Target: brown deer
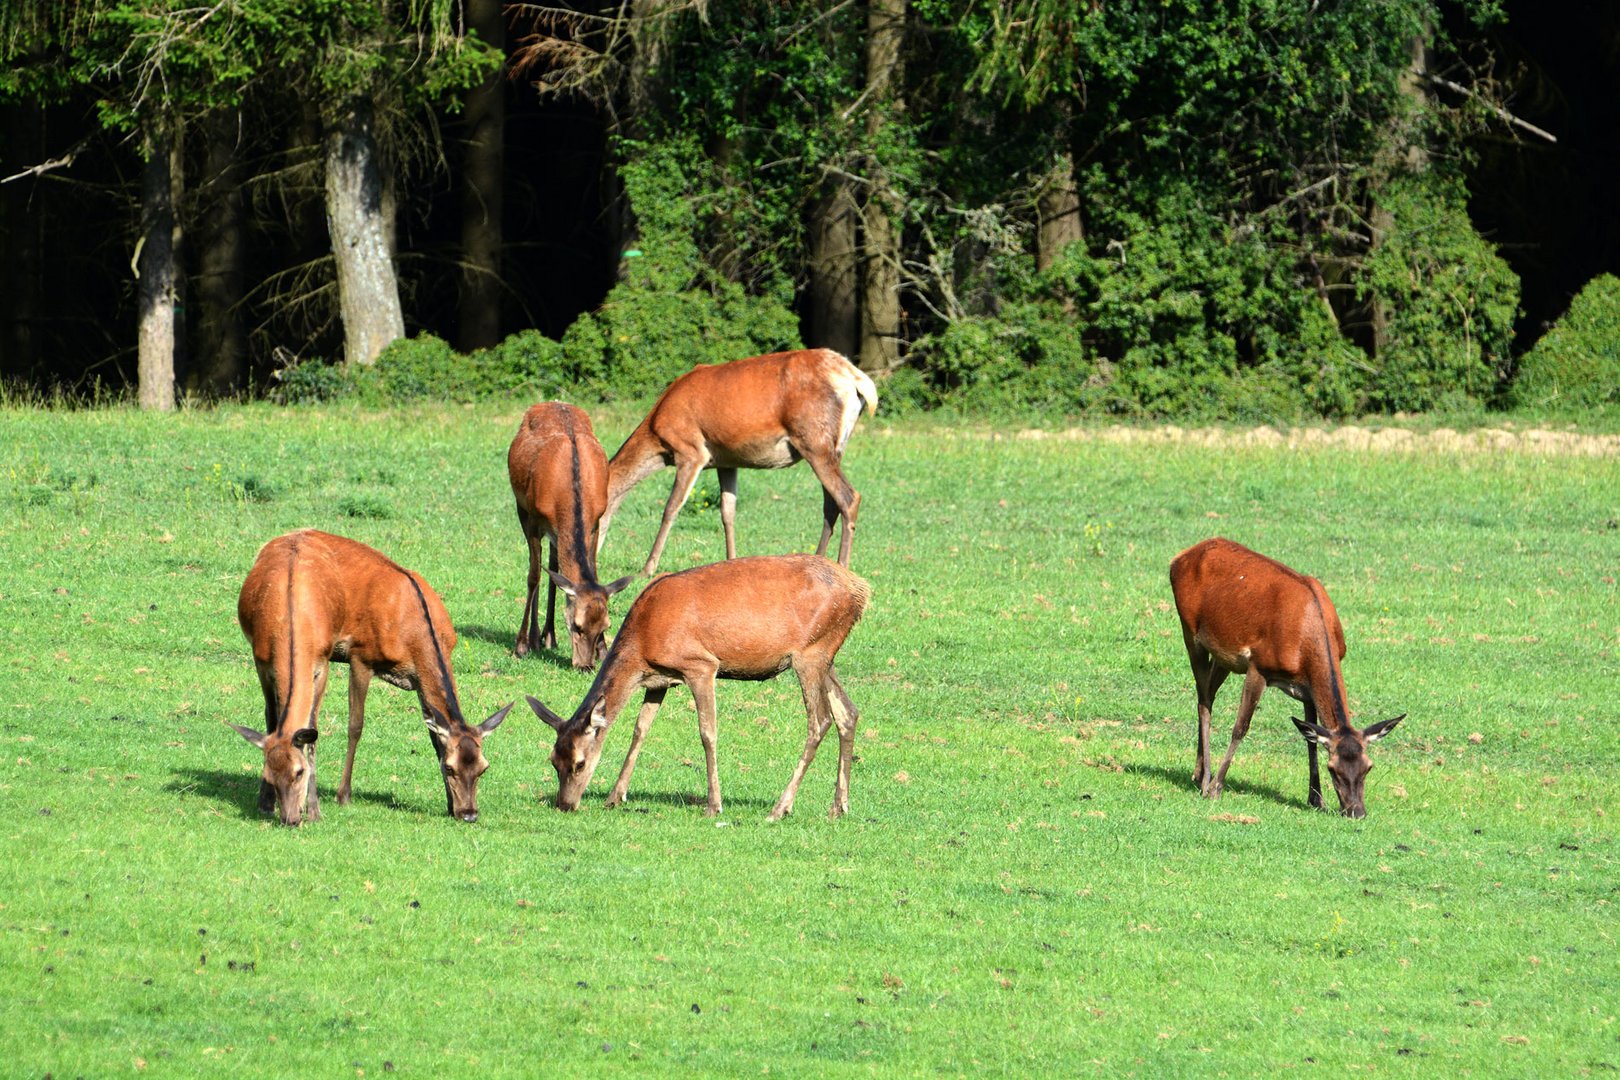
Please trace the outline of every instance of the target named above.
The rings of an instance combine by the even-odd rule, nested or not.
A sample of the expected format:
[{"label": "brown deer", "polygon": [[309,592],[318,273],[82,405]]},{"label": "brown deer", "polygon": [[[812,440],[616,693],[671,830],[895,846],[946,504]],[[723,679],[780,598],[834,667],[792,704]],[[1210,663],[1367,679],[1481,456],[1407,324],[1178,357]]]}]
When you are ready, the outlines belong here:
[{"label": "brown deer", "polygon": [[265,701],[265,732],[229,725],[265,753],[258,808],[267,813],[279,802],[281,821],[291,826],[320,817],[314,770],[318,710],[328,682],[330,660],[350,665],[348,749],[337,797],[339,804],[349,804],[355,751],[363,729],[365,699],[372,676],[416,693],[441,767],[450,814],[466,822],[477,820],[477,780],[489,765],[482,752],[483,739],[505,719],[511,703],[474,727],[463,719],[449,662],[457,637],[442,603],[426,581],[364,544],[307,528],[278,537],[262,547],[243,585],[238,604],[238,620],[251,645]]},{"label": "brown deer", "polygon": [[715,678],[763,680],[792,668],[799,679],[807,712],[808,735],[803,755],[768,819],[777,820],[791,812],[798,787],[830,725],[838,725],[839,762],[831,817],[847,813],[850,773],[858,714],[834,672],[835,656],[865,608],[871,590],[864,580],[822,556],[804,554],[740,559],[695,568],[655,579],[634,602],[586,697],[567,721],[530,696],[533,712],[558,732],[551,759],[560,783],[555,806],[566,811],[576,810],[599,760],[607,732],[635,689],[646,691],[624,764],[606,802],[610,808],[622,803],[645,736],[669,687],[684,681],[693,692],[707,769],[707,815],[719,815],[722,805],[716,762]]},{"label": "brown deer", "polygon": [[[1328,767],[1344,816],[1364,818],[1364,781],[1372,766],[1365,749],[1394,729],[1406,714],[1357,730],[1350,724],[1340,664],[1346,652],[1343,631],[1334,607],[1320,582],[1229,540],[1214,537],[1185,550],[1170,563],[1170,579],[1197,690],[1198,716],[1197,751],[1194,780],[1206,798],[1219,798],[1234,753],[1247,732],[1259,698],[1267,686],[1274,686],[1302,703],[1306,719],[1291,718],[1307,742],[1309,773],[1308,805],[1322,807],[1317,746],[1328,748]],[[1218,771],[1211,770],[1209,750],[1212,702],[1228,673],[1243,674],[1242,694],[1230,746]]]},{"label": "brown deer", "polygon": [[863,408],[875,415],[878,394],[871,378],[837,352],[825,348],[771,354],[722,364],[700,366],[673,381],[610,462],[607,507],[601,526],[602,535],[626,494],[642,480],[665,466],[675,465],[676,476],[644,573],[654,574],[676,515],[695,487],[700,470],[713,465],[721,488],[721,516],[727,559],[736,558],[734,523],[738,468],[777,469],[806,460],[824,489],[824,527],[816,554],[826,553],[835,521],[842,517],[838,563],[849,566],[860,497],[841,472],[841,456]]},{"label": "brown deer", "polygon": [[[573,668],[585,670],[595,667],[605,653],[609,598],[634,580],[629,575],[604,586],[598,582],[596,572],[597,529],[607,502],[607,460],[586,413],[573,406],[556,401],[533,405],[526,411],[508,452],[509,477],[529,555],[526,601],[514,651],[520,658],[535,648],[555,648],[555,597],[560,588],[566,596],[565,617],[570,638]],[[551,540],[544,633],[537,627],[539,575],[543,542]]]}]

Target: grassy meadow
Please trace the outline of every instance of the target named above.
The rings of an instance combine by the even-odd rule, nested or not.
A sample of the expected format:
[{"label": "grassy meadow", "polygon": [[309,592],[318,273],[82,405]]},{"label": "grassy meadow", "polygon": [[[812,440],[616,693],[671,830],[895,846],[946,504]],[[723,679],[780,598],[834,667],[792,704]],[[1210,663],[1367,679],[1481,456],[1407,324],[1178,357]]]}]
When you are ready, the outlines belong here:
[{"label": "grassy meadow", "polygon": [[[453,667],[473,720],[527,691],[566,714],[589,685],[560,652],[513,658],[525,563],[504,466],[521,406],[380,412],[242,407],[160,418],[123,411],[0,411],[0,1067],[12,1076],[844,1075],[1007,1074],[1118,1075],[1605,1075],[1620,1067],[1620,860],[1614,730],[1620,723],[1620,459],[1505,452],[1382,452],[1008,438],[968,425],[863,420],[845,462],[863,501],[853,563],[875,592],[838,665],[862,721],[848,818],[828,821],[837,739],[829,736],[786,822],[764,822],[802,747],[804,715],[796,681],[719,684],[722,818],[703,817],[703,758],[689,693],[675,690],[655,724],[624,810],[601,808],[628,743],[634,707],[620,717],[582,812],[552,810],[551,732],[521,707],[489,738],[477,825],[451,820],[413,696],[374,682],[350,807],[335,804],[346,722],[343,668],[322,710],[322,821],[292,831],[255,812],[260,755],[221,722],[259,724],[263,705],[234,602],[259,545],[291,528],[315,526],[372,544],[434,583],[461,633]],[[1363,821],[1305,808],[1305,754],[1280,691],[1267,692],[1218,804],[1193,791],[1194,693],[1165,574],[1179,549],[1221,533],[1322,577],[1346,625],[1348,691],[1358,725],[1405,711],[1409,719],[1375,749]],[[745,555],[809,549],[819,532],[820,491],[805,468],[741,475],[737,536]],[[635,490],[608,536],[602,576],[633,572],[646,555],[673,471]],[[712,472],[664,552],[666,571],[717,559],[723,552]],[[1215,749],[1223,753],[1239,695],[1231,680],[1216,702]],[[597,419],[610,453],[636,418],[624,408]]]}]

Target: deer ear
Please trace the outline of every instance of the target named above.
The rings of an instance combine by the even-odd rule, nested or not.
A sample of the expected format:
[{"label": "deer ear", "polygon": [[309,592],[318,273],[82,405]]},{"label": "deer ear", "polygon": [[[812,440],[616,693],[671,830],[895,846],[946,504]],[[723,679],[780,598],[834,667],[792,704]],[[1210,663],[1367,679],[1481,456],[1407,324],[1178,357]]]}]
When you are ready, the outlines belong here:
[{"label": "deer ear", "polygon": [[1326,729],[1318,725],[1302,720],[1297,717],[1289,717],[1306,741],[1325,746],[1331,743],[1332,734]]},{"label": "deer ear", "polygon": [[294,732],[291,740],[293,747],[302,748],[315,744],[318,738],[318,731],[312,727],[307,727]]},{"label": "deer ear", "polygon": [[635,575],[627,575],[607,585],[603,586],[604,591],[610,596],[616,594],[624,589],[632,583],[635,579]]},{"label": "deer ear", "polygon": [[266,738],[265,734],[252,729],[228,723],[226,724],[241,735],[245,740],[262,749]]},{"label": "deer ear", "polygon": [[502,723],[516,702],[512,702],[501,708],[494,713],[483,722],[477,726],[477,730],[483,735],[489,734]]},{"label": "deer ear", "polygon": [[553,712],[537,699],[531,695],[525,695],[526,701],[537,717],[555,730],[560,732],[566,721]]},{"label": "deer ear", "polygon": [[1388,734],[1406,717],[1405,713],[1395,717],[1369,726],[1363,733],[1365,742],[1370,743],[1380,739]]},{"label": "deer ear", "polygon": [[570,598],[575,598],[577,593],[577,586],[559,573],[548,569],[547,574],[558,589]]},{"label": "deer ear", "polygon": [[600,736],[609,725],[609,719],[606,712],[605,699],[599,699],[595,705],[590,716],[589,729],[592,736]]},{"label": "deer ear", "polygon": [[430,707],[430,711],[424,713],[423,719],[430,732],[442,739],[448,740],[452,734],[446,720],[438,710]]}]

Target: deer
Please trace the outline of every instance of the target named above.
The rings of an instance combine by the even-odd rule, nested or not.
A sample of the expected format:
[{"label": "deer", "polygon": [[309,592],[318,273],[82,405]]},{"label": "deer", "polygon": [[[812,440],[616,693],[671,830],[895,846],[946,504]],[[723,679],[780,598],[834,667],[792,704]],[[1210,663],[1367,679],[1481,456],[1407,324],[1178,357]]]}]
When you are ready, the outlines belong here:
[{"label": "deer", "polygon": [[846,814],[858,713],[835,673],[834,659],[871,597],[868,583],[842,566],[816,554],[746,557],[707,565],[656,578],[634,601],[586,696],[567,720],[530,695],[526,698],[533,712],[557,732],[551,760],[559,781],[555,805],[561,811],[576,811],[602,754],[606,735],[631,695],[638,689],[645,691],[626,758],[605,805],[623,805],[642,744],[669,687],[684,682],[692,691],[706,763],[708,816],[720,815],[722,804],[716,757],[716,679],[769,680],[791,667],[800,682],[809,728],[803,754],[768,819],[775,822],[791,812],[802,780],[830,726],[837,724],[840,756],[830,817]]},{"label": "deer", "polygon": [[[1185,645],[1196,684],[1198,724],[1194,781],[1205,798],[1219,799],[1233,757],[1248,728],[1262,692],[1271,685],[1301,703],[1306,718],[1290,717],[1308,747],[1308,806],[1323,808],[1317,748],[1327,748],[1328,768],[1344,817],[1365,817],[1364,784],[1372,765],[1366,748],[1389,734],[1405,717],[1405,713],[1358,730],[1350,723],[1341,668],[1346,651],[1344,633],[1335,609],[1320,581],[1225,538],[1211,538],[1182,551],[1170,564],[1170,578]],[[1244,676],[1232,741],[1218,771],[1212,770],[1209,749],[1212,701],[1229,673]]]},{"label": "deer", "polygon": [[[554,624],[557,591],[566,596],[565,618],[570,638],[572,667],[581,670],[593,669],[606,652],[605,634],[609,626],[609,599],[635,580],[630,575],[603,586],[597,579],[597,530],[607,502],[607,459],[586,413],[574,406],[556,401],[532,405],[523,417],[508,453],[509,478],[529,556],[526,601],[514,649],[515,656],[523,657],[532,649],[556,648]],[[550,546],[544,633],[538,627],[538,592],[542,545],[549,538]]]},{"label": "deer", "polygon": [[228,724],[265,755],[258,806],[265,814],[278,807],[280,820],[290,826],[321,819],[315,774],[318,713],[332,660],[350,665],[348,748],[336,801],[349,804],[356,748],[363,730],[365,701],[372,676],[416,694],[440,765],[449,814],[467,823],[478,820],[477,785],[489,764],[482,751],[483,740],[503,722],[514,701],[474,726],[464,720],[449,662],[457,637],[443,603],[424,579],[360,542],[306,528],[275,538],[261,548],[238,596],[238,621],[251,646],[265,704],[265,732]]},{"label": "deer", "polygon": [[809,349],[770,354],[714,365],[701,365],[672,381],[609,463],[607,508],[602,518],[599,545],[618,506],[639,482],[670,464],[677,472],[643,575],[651,577],[656,569],[677,513],[691,495],[701,469],[715,467],[721,491],[721,518],[727,560],[736,558],[734,527],[738,469],[781,469],[806,460],[824,490],[824,527],[815,554],[825,555],[835,522],[842,518],[838,563],[849,566],[860,497],[842,472],[841,458],[862,410],[875,416],[878,395],[872,379],[842,355],[830,349]]}]

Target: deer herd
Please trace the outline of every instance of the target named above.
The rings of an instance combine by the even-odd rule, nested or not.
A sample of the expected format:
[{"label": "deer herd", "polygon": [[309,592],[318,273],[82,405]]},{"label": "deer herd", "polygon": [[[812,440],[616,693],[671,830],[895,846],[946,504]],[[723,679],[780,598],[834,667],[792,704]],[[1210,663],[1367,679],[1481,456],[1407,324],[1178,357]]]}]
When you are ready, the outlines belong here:
[{"label": "deer herd", "polygon": [[[584,411],[557,401],[530,406],[507,453],[509,478],[528,555],[525,601],[513,653],[556,648],[556,593],[563,592],[572,667],[596,672],[579,706],[565,717],[530,695],[526,703],[555,733],[556,808],[577,810],[597,766],[609,729],[636,690],[643,694],[628,751],[605,805],[622,805],[646,734],[669,688],[684,682],[695,700],[707,778],[706,814],[720,815],[715,679],[764,680],[793,669],[803,692],[807,723],[805,748],[769,819],[790,814],[801,782],[828,730],[836,725],[840,748],[831,817],[846,814],[858,712],[835,673],[835,657],[866,608],[871,587],[849,569],[861,499],[842,471],[843,454],[861,413],[875,414],[878,393],[871,378],[835,351],[812,348],[699,367],[673,381],[609,461]],[[318,713],[333,661],[349,664],[349,740],[336,801],[347,804],[372,676],[416,693],[444,783],[448,813],[466,822],[478,820],[477,782],[488,767],[483,741],[509,716],[510,702],[474,725],[464,715],[450,664],[458,637],[444,605],[424,578],[360,542],[305,528],[276,538],[261,548],[239,594],[238,620],[252,650],[265,704],[264,731],[229,725],[264,754],[258,808],[291,826],[321,817],[315,776]],[[1300,702],[1305,717],[1292,719],[1308,747],[1308,805],[1322,807],[1318,752],[1324,748],[1342,814],[1363,818],[1368,745],[1389,734],[1404,715],[1357,729],[1350,722],[1341,668],[1346,642],[1336,611],[1320,582],[1229,540],[1214,537],[1184,550],[1170,563],[1170,582],[1198,697],[1194,782],[1206,798],[1218,798],[1263,690],[1272,685]],[[636,576],[601,583],[596,564],[610,520],[633,487],[667,465],[677,470],[643,574],[654,576],[674,522],[705,467],[717,470],[726,560],[655,577],[631,604],[609,645],[609,604]],[[783,469],[803,459],[824,490],[823,530],[815,553],[738,558],[734,530],[738,469]],[[1211,767],[1210,734],[1213,699],[1229,673],[1244,677],[1232,740],[1218,769]],[[542,547],[549,541],[544,630],[538,614]],[[837,523],[842,522],[836,562],[824,557]]]}]

